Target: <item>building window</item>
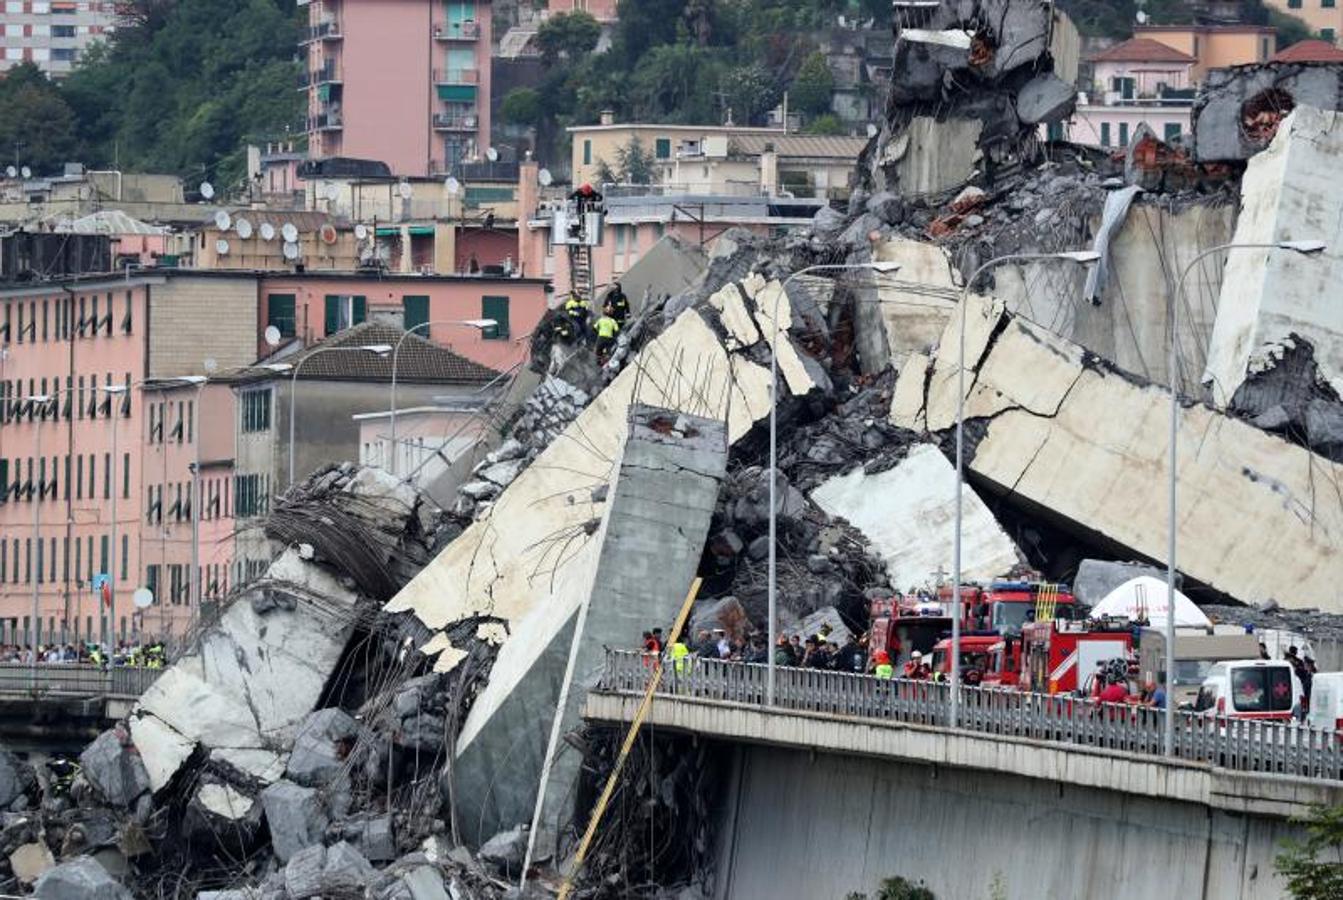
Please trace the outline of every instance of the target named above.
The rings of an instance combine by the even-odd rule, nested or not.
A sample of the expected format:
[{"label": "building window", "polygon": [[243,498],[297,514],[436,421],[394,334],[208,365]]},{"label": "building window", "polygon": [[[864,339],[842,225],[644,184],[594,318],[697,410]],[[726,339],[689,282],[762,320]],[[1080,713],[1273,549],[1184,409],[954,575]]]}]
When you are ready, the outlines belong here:
[{"label": "building window", "polygon": [[[429,321],[429,297],[420,295],[405,295],[403,299],[403,328],[408,331],[419,326],[426,325]],[[426,337],[428,329],[422,328],[416,333]]]},{"label": "building window", "polygon": [[271,390],[267,388],[243,391],[241,399],[241,430],[245,433],[253,433],[269,431],[271,422]]},{"label": "building window", "polygon": [[1120,122],[1118,130],[1119,136],[1118,140],[1121,147],[1127,147],[1129,142],[1129,127],[1127,122]]},{"label": "building window", "polygon": [[509,298],[501,296],[483,296],[482,301],[482,318],[493,320],[496,324],[482,330],[483,339],[494,340],[501,340],[506,339],[510,336],[509,325]]},{"label": "building window", "polygon": [[72,38],[76,37],[76,27],[72,25],[67,25],[57,24],[52,26],[52,31],[51,36],[54,38]]},{"label": "building window", "polygon": [[1111,132],[1110,123],[1106,122],[1102,122],[1100,126],[1100,142],[1102,147],[1111,147]]},{"label": "building window", "polygon": [[655,154],[657,159],[669,159],[671,156],[671,142],[669,138],[657,138],[655,142]]},{"label": "building window", "polygon": [[1180,138],[1182,133],[1181,126],[1177,123],[1166,123],[1164,126],[1164,132],[1163,136],[1165,141],[1169,143]]},{"label": "building window", "polygon": [[1302,0],[1288,0],[1287,5],[1289,9],[1298,9],[1302,8]]},{"label": "building window", "polygon": [[295,311],[296,297],[292,294],[269,294],[267,308],[267,324],[274,327],[278,330],[281,337],[294,337],[296,333],[296,320]]},{"label": "building window", "polygon": [[1321,30],[1320,34],[1322,40],[1326,41],[1332,44],[1335,42],[1336,34],[1335,29],[1331,28],[1326,28]]},{"label": "building window", "polygon": [[592,159],[592,152],[591,140],[587,140],[585,139],[583,143],[583,165],[591,165]]},{"label": "building window", "polygon": [[363,322],[366,318],[366,298],[362,296],[338,295],[325,295],[325,336],[332,335],[352,326]]}]

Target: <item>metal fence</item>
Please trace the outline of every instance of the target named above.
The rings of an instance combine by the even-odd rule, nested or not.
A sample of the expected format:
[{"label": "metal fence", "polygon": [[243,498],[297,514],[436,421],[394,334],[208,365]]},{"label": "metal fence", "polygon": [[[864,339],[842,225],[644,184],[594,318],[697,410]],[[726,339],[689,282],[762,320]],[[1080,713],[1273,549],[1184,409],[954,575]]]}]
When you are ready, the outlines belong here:
[{"label": "metal fence", "polygon": [[[1068,695],[1046,695],[1010,690],[962,686],[959,729],[975,733],[1024,738],[1112,751],[1159,756],[1163,753],[1164,710],[1121,704],[1101,704]],[[1301,725],[1216,717],[1176,711],[1176,757],[1239,771],[1273,773],[1334,780],[1343,779],[1343,742],[1338,734]],[[776,708],[849,718],[860,718],[944,728],[948,727],[949,685],[925,681],[883,680],[861,675],[786,667],[776,669]],[[765,706],[766,666],[692,658],[681,673],[668,661],[658,693],[712,701]],[[653,671],[651,659],[639,651],[608,651],[607,664],[597,690],[624,693],[643,693]]]},{"label": "metal fence", "polygon": [[35,670],[31,665],[19,663],[0,663],[0,695],[57,695],[65,697],[90,697],[113,696],[138,697],[156,680],[163,670],[138,667],[114,667],[105,671],[96,666],[85,664],[58,664],[40,663]]}]

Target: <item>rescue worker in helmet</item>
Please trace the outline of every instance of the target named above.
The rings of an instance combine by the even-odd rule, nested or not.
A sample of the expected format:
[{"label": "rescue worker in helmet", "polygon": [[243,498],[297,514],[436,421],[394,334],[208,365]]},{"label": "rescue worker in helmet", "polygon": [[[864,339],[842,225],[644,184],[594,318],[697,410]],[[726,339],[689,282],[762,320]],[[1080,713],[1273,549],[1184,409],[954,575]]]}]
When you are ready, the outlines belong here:
[{"label": "rescue worker in helmet", "polygon": [[616,336],[620,329],[620,324],[612,315],[612,310],[608,305],[594,326],[596,335],[595,351],[599,365],[605,365],[608,360],[616,342]]},{"label": "rescue worker in helmet", "polygon": [[623,327],[630,313],[630,307],[628,298],[623,291],[621,284],[617,280],[605,298],[605,308],[610,316],[615,319],[618,325]]}]

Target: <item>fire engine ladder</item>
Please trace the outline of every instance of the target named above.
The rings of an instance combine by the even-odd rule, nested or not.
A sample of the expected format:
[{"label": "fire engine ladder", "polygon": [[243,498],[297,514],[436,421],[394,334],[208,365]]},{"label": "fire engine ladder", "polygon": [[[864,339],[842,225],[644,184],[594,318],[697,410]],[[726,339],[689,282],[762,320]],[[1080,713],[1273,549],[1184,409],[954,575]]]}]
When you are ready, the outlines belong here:
[{"label": "fire engine ladder", "polygon": [[592,248],[584,244],[567,246],[570,274],[571,292],[585,299],[594,304],[594,315],[598,314],[595,308],[595,299],[594,295],[595,281],[592,258]]},{"label": "fire engine ladder", "polygon": [[1036,615],[1035,620],[1039,622],[1048,622],[1054,619],[1059,594],[1058,585],[1053,582],[1040,585],[1036,599]]}]

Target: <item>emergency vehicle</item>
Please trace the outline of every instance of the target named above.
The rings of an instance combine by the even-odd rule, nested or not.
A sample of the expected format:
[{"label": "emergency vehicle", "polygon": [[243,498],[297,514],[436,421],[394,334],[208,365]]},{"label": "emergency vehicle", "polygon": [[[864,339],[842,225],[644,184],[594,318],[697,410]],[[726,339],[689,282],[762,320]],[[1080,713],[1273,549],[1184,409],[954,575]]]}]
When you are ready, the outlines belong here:
[{"label": "emergency vehicle", "polygon": [[[995,649],[1004,644],[1004,639],[997,635],[970,634],[960,636],[960,676],[963,684],[977,686],[982,684],[1001,683],[1001,673],[994,673]],[[936,644],[933,651],[931,667],[934,677],[939,680],[949,680],[951,670],[951,639],[943,639]]]},{"label": "emergency vehicle", "polygon": [[1022,629],[1021,673],[1019,686],[1024,690],[1051,694],[1070,693],[1091,688],[1090,680],[1099,668],[1098,664],[1118,659],[1131,662],[1133,658],[1133,626],[1126,620],[1110,619],[1080,620],[1059,620],[1025,623]]},{"label": "emergency vehicle", "polygon": [[875,599],[870,602],[869,654],[874,656],[878,651],[885,651],[898,672],[914,651],[929,655],[943,635],[951,631],[951,619],[943,606],[932,597],[926,596],[896,594],[889,597]]},{"label": "emergency vehicle", "polygon": [[1193,707],[1194,713],[1228,719],[1256,719],[1289,722],[1305,702],[1302,685],[1290,664],[1279,660],[1246,659],[1220,662],[1213,665],[1203,683]]},{"label": "emergency vehicle", "polygon": [[[1033,581],[1002,581],[993,581],[985,586],[972,584],[962,585],[961,592],[963,630],[1008,635],[1020,635],[1026,622],[1059,618],[1072,619],[1078,605],[1068,585]],[[953,592],[950,586],[939,588],[939,597],[949,608],[953,601]]]}]

